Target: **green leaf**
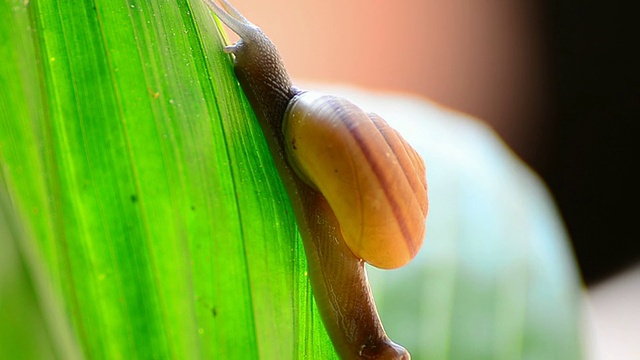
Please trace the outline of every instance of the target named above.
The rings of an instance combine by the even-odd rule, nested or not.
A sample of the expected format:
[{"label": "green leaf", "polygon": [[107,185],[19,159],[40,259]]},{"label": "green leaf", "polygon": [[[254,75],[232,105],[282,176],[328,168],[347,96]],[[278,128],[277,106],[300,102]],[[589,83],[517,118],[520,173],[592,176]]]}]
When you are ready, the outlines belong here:
[{"label": "green leaf", "polygon": [[[333,350],[314,307],[306,274],[306,263],[286,196],[270,159],[262,134],[234,77],[229,57],[222,52],[220,32],[202,2],[35,1],[30,3],[4,0],[1,4],[2,63],[0,70],[3,91],[0,102],[0,160],[3,183],[21,220],[17,243],[19,249],[38,248],[30,271],[43,273],[62,303],[75,339],[84,356],[92,358],[294,358],[301,354],[321,358],[333,356]],[[62,347],[58,357],[67,358],[71,355]]]}]

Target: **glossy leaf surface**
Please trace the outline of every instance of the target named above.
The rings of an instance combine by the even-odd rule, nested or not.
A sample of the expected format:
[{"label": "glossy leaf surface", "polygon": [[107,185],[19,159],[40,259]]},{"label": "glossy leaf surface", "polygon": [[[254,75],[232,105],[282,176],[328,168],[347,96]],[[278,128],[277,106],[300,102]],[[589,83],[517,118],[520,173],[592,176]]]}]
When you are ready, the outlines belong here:
[{"label": "glossy leaf surface", "polygon": [[[261,133],[234,78],[229,57],[221,52],[221,38],[211,15],[201,2],[33,1],[2,1],[2,99],[0,103],[0,152],[3,186],[7,188],[12,206],[23,220],[19,248],[37,247],[37,259],[29,259],[61,299],[72,336],[86,358],[277,358],[295,358],[299,353],[325,357],[333,352],[315,312],[305,273],[305,257],[297,238],[288,203],[269,158]],[[62,348],[61,359],[69,356]]]}]

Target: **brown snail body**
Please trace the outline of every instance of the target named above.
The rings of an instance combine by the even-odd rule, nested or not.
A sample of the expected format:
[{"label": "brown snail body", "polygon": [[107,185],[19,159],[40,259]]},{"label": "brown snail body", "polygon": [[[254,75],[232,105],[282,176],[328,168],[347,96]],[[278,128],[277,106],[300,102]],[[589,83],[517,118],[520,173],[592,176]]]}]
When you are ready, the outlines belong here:
[{"label": "brown snail body", "polygon": [[395,268],[404,265],[415,256],[422,244],[428,205],[424,164],[419,154],[377,115],[366,113],[344,99],[303,91],[293,87],[276,48],[261,30],[246,19],[225,0],[220,0],[221,7],[212,0],[205,0],[216,16],[242,38],[235,44],[224,48],[235,56],[234,69],[240,83],[256,114],[293,207],[308,259],[310,277],[314,293],[322,318],[336,350],[342,358],[387,359],[409,359],[409,353],[387,337],[378,316],[366,276],[364,261],[381,268]]}]

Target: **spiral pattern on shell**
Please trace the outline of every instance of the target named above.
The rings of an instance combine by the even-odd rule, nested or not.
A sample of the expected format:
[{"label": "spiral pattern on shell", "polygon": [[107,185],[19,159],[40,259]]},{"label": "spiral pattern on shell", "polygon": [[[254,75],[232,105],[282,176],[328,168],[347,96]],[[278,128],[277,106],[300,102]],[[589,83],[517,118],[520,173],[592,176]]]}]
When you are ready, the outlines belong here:
[{"label": "spiral pattern on shell", "polygon": [[415,257],[423,242],[428,205],[425,169],[422,159],[406,141],[379,116],[366,113],[348,100],[314,92],[305,92],[292,99],[285,114],[283,129],[288,160],[298,175],[306,183],[322,193],[335,213],[347,245],[357,257],[379,268],[389,269],[401,267]]}]

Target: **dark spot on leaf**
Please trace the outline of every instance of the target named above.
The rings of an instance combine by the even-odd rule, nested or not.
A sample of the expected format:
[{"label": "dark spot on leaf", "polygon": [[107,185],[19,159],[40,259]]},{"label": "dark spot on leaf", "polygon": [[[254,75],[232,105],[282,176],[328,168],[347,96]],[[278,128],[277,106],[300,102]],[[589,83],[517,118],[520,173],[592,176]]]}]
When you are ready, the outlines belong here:
[{"label": "dark spot on leaf", "polygon": [[195,211],[195,207],[193,204],[191,207],[192,212],[193,211]]},{"label": "dark spot on leaf", "polygon": [[133,194],[135,195],[131,195],[130,200],[131,198],[131,202],[135,203],[139,200],[138,199],[137,195]]},{"label": "dark spot on leaf", "polygon": [[293,150],[297,150],[296,144],[296,140],[294,137],[291,142],[291,143]]},{"label": "dark spot on leaf", "polygon": [[217,311],[215,307],[212,307],[211,312],[213,316],[213,317],[217,317]]}]

